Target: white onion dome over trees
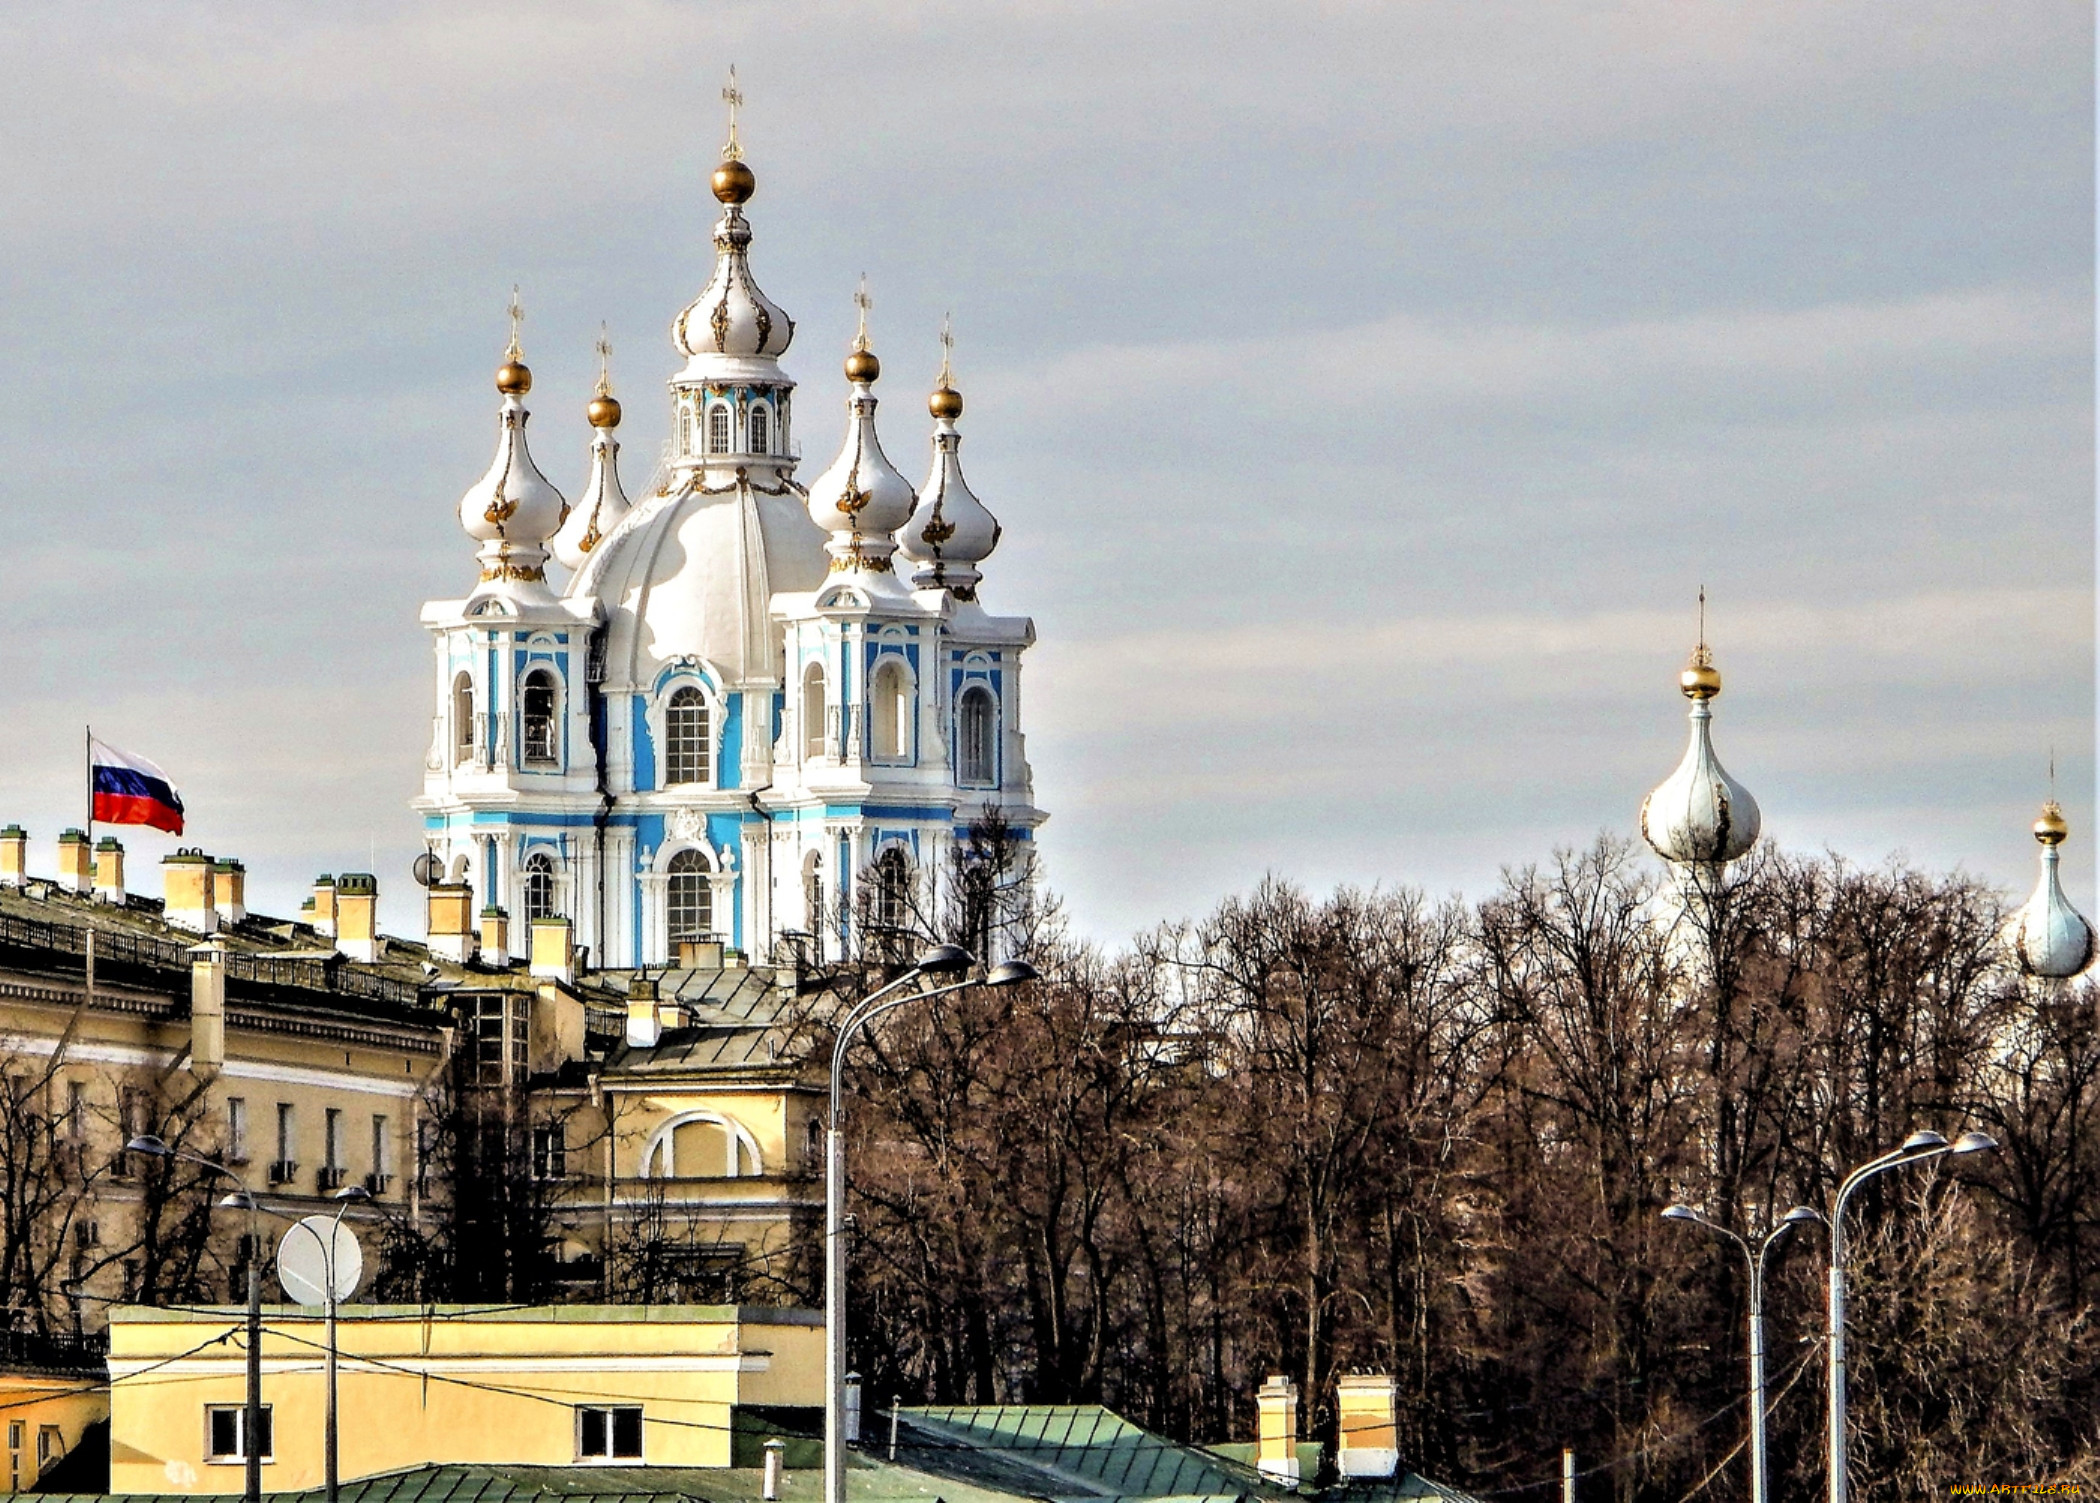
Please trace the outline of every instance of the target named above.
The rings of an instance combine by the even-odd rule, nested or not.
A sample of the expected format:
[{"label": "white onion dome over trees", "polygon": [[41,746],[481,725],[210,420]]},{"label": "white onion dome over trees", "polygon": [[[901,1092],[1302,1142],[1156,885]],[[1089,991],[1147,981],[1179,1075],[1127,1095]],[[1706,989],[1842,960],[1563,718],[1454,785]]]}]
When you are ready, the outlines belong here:
[{"label": "white onion dome over trees", "polygon": [[865,287],[855,296],[860,309],[860,327],[843,368],[852,388],[848,401],[848,431],[839,456],[809,488],[808,513],[817,526],[832,535],[827,547],[833,571],[890,572],[897,543],[894,534],[911,520],[917,499],[915,491],[883,453],[876,427],[874,385],[880,374],[880,363],[868,342],[866,321],[869,304]]},{"label": "white onion dome over trees", "polygon": [[982,576],[978,566],[994,551],[1001,536],[1000,524],[971,490],[963,474],[959,457],[960,434],[957,425],[964,403],[952,380],[949,353],[953,340],[945,327],[942,334],[943,362],[937,385],[929,398],[929,410],[935,421],[933,465],[916,509],[899,537],[899,553],[918,566],[912,580],[917,588],[945,588],[956,600],[973,601]]},{"label": "white onion dome over trees", "polygon": [[2032,828],[2040,849],[2040,871],[2034,893],[2008,926],[2008,938],[2023,973],[2043,979],[2066,979],[2084,972],[2094,957],[2095,932],[2091,924],[2070,904],[2061,887],[2059,871],[2060,848],[2069,830],[2059,805],[2053,799],[2044,805]]},{"label": "white onion dome over trees", "polygon": [[601,368],[595,393],[585,412],[593,431],[591,476],[586,489],[551,541],[555,558],[571,572],[581,568],[585,560],[630,509],[618,473],[619,444],[613,433],[622,418],[622,407],[611,391],[608,366],[610,346],[602,336],[599,345]]},{"label": "white onion dome over trees", "polygon": [[545,580],[546,542],[562,524],[568,510],[561,494],[538,469],[530,455],[525,432],[529,414],[521,399],[531,388],[531,372],[523,362],[517,327],[522,315],[514,293],[511,311],[513,330],[505,361],[496,374],[496,387],[502,397],[497,450],[489,469],[462,497],[457,512],[466,535],[482,544],[478,554],[482,581],[536,583]]},{"label": "white onion dome over trees", "polygon": [[1725,771],[1713,749],[1711,734],[1712,701],[1720,692],[1722,679],[1702,638],[1679,678],[1680,690],[1691,703],[1689,744],[1677,769],[1645,798],[1640,814],[1641,834],[1660,856],[1673,864],[1710,866],[1735,860],[1753,848],[1760,831],[1760,811],[1751,793]]}]

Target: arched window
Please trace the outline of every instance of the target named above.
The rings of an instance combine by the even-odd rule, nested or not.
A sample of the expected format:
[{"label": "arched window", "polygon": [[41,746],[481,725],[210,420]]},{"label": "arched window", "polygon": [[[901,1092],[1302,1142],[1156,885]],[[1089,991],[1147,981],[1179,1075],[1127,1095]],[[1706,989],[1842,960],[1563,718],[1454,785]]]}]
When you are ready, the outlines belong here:
[{"label": "arched window", "polygon": [[706,783],[710,776],[711,747],[709,706],[701,690],[689,685],[675,691],[668,704],[665,722],[667,784]]},{"label": "arched window", "polygon": [[700,424],[697,409],[689,405],[683,410],[680,428],[684,436],[685,453],[696,454],[700,452]]},{"label": "arched window", "polygon": [[872,754],[877,760],[902,761],[910,755],[913,708],[909,676],[903,663],[894,656],[887,656],[879,661],[870,681]]},{"label": "arched window", "polygon": [[554,765],[558,763],[558,745],[556,711],[557,691],[555,676],[547,669],[536,669],[525,678],[522,695],[523,713],[523,754],[525,763],[535,765]]},{"label": "arched window", "polygon": [[716,403],[709,409],[708,418],[709,452],[725,454],[731,451],[731,413],[726,403]]},{"label": "arched window", "polygon": [[908,858],[901,849],[892,846],[878,856],[875,866],[874,921],[879,930],[893,935],[909,928],[911,916],[910,905],[911,870]]},{"label": "arched window", "polygon": [[669,863],[668,906],[668,939],[673,946],[682,941],[705,939],[712,931],[712,892],[705,860],[698,851],[689,849],[676,854]]},{"label": "arched window", "polygon": [[992,786],[996,780],[996,752],[997,710],[994,698],[989,689],[979,683],[965,690],[958,703],[958,781],[971,786]]},{"label": "arched window", "polygon": [[770,410],[762,405],[754,405],[748,416],[749,446],[750,453],[763,455],[770,452]]},{"label": "arched window", "polygon": [[751,1135],[728,1118],[709,1113],[697,1113],[671,1120],[645,1148],[643,1172],[645,1178],[735,1178],[761,1174],[764,1169]]},{"label": "arched window", "polygon": [[812,662],[805,670],[802,689],[802,726],[803,754],[805,758],[816,758],[825,754],[827,747],[827,698],[824,667],[819,663]]},{"label": "arched window", "polygon": [[523,876],[524,919],[528,926],[533,919],[557,917],[555,864],[552,857],[544,852],[537,852],[528,857]]},{"label": "arched window", "polygon": [[455,677],[452,688],[452,725],[455,765],[469,762],[474,755],[475,737],[474,697],[471,676],[464,671]]}]

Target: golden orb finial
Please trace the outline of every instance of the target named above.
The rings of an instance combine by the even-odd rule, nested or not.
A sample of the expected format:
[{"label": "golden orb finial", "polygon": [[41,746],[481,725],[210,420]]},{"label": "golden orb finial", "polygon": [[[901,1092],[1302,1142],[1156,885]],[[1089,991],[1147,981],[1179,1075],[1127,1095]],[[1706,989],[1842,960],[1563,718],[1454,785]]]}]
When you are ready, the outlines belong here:
[{"label": "golden orb finial", "polygon": [[711,190],[716,198],[725,205],[734,206],[748,202],[755,192],[755,176],[743,160],[738,130],[737,111],[744,99],[737,85],[736,71],[733,64],[729,70],[729,81],[721,95],[728,107],[728,132],[720,162],[711,177]]},{"label": "golden orb finial", "polygon": [[1710,700],[1721,691],[1721,675],[1713,666],[1711,653],[1705,638],[1705,594],[1702,584],[1698,593],[1698,639],[1686,667],[1679,675],[1680,690],[1688,698],[1698,701]]},{"label": "golden orb finial", "polygon": [[963,413],[963,399],[953,385],[951,369],[953,338],[950,317],[944,314],[940,340],[943,350],[941,367],[936,387],[929,397],[929,411],[936,420],[953,421]]},{"label": "golden orb finial", "polygon": [[2032,829],[2035,839],[2044,846],[2053,847],[2061,844],[2067,837],[2068,825],[2056,800],[2052,798],[2043,805],[2039,818],[2034,823]]},{"label": "golden orb finial", "polygon": [[523,315],[518,286],[514,284],[508,311],[511,324],[511,333],[504,363],[496,374],[496,385],[499,392],[507,396],[520,396],[530,391],[532,379],[530,369],[522,362],[521,329]]},{"label": "golden orb finial", "polygon": [[618,426],[622,413],[621,405],[612,395],[609,371],[610,343],[604,325],[601,325],[601,335],[595,347],[600,358],[600,370],[593,398],[587,405],[586,413],[589,424],[596,429],[610,429]]},{"label": "golden orb finial", "polygon": [[880,363],[870,347],[867,329],[868,314],[872,306],[872,299],[868,291],[866,276],[863,272],[854,299],[858,312],[858,327],[851,351],[844,365],[845,375],[855,384],[872,383],[880,376]]}]

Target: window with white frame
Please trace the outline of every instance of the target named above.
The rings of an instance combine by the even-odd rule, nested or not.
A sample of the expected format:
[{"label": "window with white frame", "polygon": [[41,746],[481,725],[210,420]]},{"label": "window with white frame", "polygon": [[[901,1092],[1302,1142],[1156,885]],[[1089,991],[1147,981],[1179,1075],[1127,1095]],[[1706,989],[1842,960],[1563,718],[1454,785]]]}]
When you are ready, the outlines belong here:
[{"label": "window with white frame", "polygon": [[992,786],[996,779],[997,706],[990,689],[982,684],[973,684],[962,693],[957,706],[958,735],[957,764],[958,782],[972,786]]},{"label": "window with white frame", "polygon": [[555,1121],[536,1125],[532,1130],[532,1171],[534,1178],[541,1180],[559,1180],[567,1175],[565,1122]]},{"label": "window with white frame", "polygon": [[731,452],[731,436],[732,420],[730,410],[726,403],[716,403],[708,409],[708,429],[709,449],[710,453],[725,454]]},{"label": "window with white frame", "polygon": [[455,766],[472,760],[475,745],[474,698],[471,676],[463,671],[454,678],[452,689],[451,716]]},{"label": "window with white frame", "polygon": [[754,405],[748,415],[749,452],[762,455],[770,452],[770,411],[765,405]]},{"label": "window with white frame", "polygon": [[712,893],[706,861],[697,850],[688,849],[675,855],[669,864],[668,903],[668,936],[671,944],[706,938],[713,930]]},{"label": "window with white frame", "polygon": [[523,874],[524,917],[528,928],[533,919],[558,917],[556,870],[553,857],[541,850],[527,857]]},{"label": "window with white frame", "polygon": [[643,1458],[643,1409],[639,1406],[580,1406],[577,1411],[577,1456],[583,1461],[627,1461],[640,1462]]},{"label": "window with white frame", "polygon": [[816,758],[825,754],[827,741],[827,719],[828,705],[825,672],[822,663],[811,662],[805,670],[802,683],[802,726],[803,754],[805,758]]},{"label": "window with white frame", "polygon": [[[206,1438],[206,1460],[213,1463],[245,1462],[248,1452],[244,1440],[246,1414],[244,1405],[213,1404],[205,1406]],[[273,1422],[272,1405],[261,1404],[257,1429],[258,1455],[265,1462],[273,1460]]]},{"label": "window with white frame", "polygon": [[913,709],[910,676],[902,660],[892,654],[880,659],[870,679],[870,726],[872,741],[871,753],[877,760],[902,761],[910,756]]},{"label": "window with white frame", "polygon": [[706,783],[711,772],[711,719],[708,702],[699,688],[689,685],[677,689],[671,696],[665,712],[666,785]]},{"label": "window with white frame", "polygon": [[557,682],[551,669],[534,669],[525,679],[522,691],[523,731],[523,758],[528,765],[552,766],[558,764]]}]

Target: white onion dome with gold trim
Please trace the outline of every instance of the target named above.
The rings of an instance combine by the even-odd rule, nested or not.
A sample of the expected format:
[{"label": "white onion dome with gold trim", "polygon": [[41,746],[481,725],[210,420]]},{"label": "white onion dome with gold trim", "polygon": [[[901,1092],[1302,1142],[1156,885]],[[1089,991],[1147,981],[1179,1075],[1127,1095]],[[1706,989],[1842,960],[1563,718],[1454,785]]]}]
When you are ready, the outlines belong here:
[{"label": "white onion dome with gold trim", "polygon": [[886,573],[896,546],[894,534],[910,521],[917,502],[916,492],[883,453],[875,425],[877,400],[871,389],[880,367],[864,338],[857,339],[845,367],[853,386],[848,404],[849,420],[846,440],[838,457],[809,487],[807,509],[812,520],[832,537],[826,549],[832,556],[832,570],[862,569]]},{"label": "white onion dome with gold trim", "polygon": [[530,455],[525,432],[529,414],[520,399],[529,390],[531,377],[514,344],[497,378],[502,397],[497,450],[489,469],[462,497],[457,512],[466,535],[484,544],[478,552],[484,581],[502,579],[538,580],[544,577],[545,542],[563,523],[567,509],[562,495],[537,468]]},{"label": "white onion dome with gold trim", "polygon": [[591,475],[586,489],[552,540],[552,552],[563,567],[573,571],[581,568],[585,560],[629,510],[629,504],[618,473],[619,443],[612,433],[620,418],[619,404],[602,385],[586,411],[594,430]]},{"label": "white onion dome with gold trim", "polygon": [[2095,932],[2091,924],[2072,906],[2062,891],[2059,872],[2060,848],[2069,831],[2059,806],[2051,799],[2032,828],[2040,848],[2040,871],[2035,891],[2008,926],[2007,937],[2023,973],[2044,979],[2065,979],[2078,975],[2090,965],[2095,951]]},{"label": "white onion dome with gold trim", "polygon": [[945,363],[940,381],[929,399],[929,409],[935,420],[933,465],[913,515],[898,536],[898,552],[918,566],[912,580],[918,588],[945,588],[958,600],[973,600],[982,575],[977,567],[995,550],[1001,535],[1001,525],[970,489],[960,466],[958,419],[963,409],[962,397],[952,384]]},{"label": "white onion dome with gold trim", "polygon": [[757,288],[748,266],[748,248],[754,235],[741,207],[755,190],[755,179],[742,161],[725,160],[714,175],[713,190],[726,207],[713,232],[718,257],[713,277],[697,299],[679,314],[673,324],[674,345],[689,358],[712,356],[753,359],[775,359],[788,349],[794,333],[793,321]]},{"label": "white onion dome with gold trim", "polygon": [[1680,689],[1691,702],[1689,744],[1677,769],[1645,798],[1640,813],[1641,834],[1662,858],[1676,864],[1721,864],[1736,859],[1754,847],[1760,831],[1761,814],[1751,793],[1725,771],[1714,752],[1711,736],[1711,701],[1719,695],[1721,680],[1703,643],[1680,675]]}]

